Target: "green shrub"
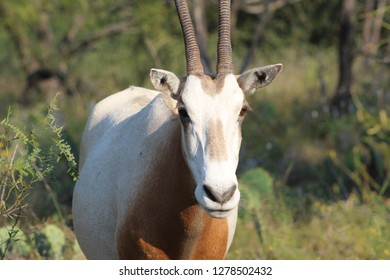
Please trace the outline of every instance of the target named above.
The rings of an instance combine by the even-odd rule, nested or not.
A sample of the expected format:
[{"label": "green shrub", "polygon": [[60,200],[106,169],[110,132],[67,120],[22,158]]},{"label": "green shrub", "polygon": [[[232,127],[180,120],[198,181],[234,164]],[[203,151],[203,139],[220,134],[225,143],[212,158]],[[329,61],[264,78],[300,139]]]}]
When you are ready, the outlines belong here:
[{"label": "green shrub", "polygon": [[7,252],[11,252],[12,255],[17,258],[24,258],[29,256],[30,250],[29,246],[27,242],[27,238],[21,229],[17,227],[0,227],[0,256],[4,257]]},{"label": "green shrub", "polygon": [[350,181],[358,193],[361,200],[364,200],[364,195],[367,191],[374,190],[380,195],[390,196],[390,121],[388,118],[388,112],[382,108],[372,114],[362,103],[359,99],[355,97],[354,102],[356,106],[356,112],[357,130],[359,133],[359,138],[356,144],[350,147],[345,156],[341,156],[334,150],[330,151],[329,156],[334,165],[338,168],[337,176],[341,177],[338,181],[342,188],[347,188],[346,184]]},{"label": "green shrub", "polygon": [[[58,125],[55,116],[58,110],[55,98],[50,105],[45,117],[40,119],[30,130],[14,124],[10,109],[7,116],[0,124],[0,226],[8,225],[10,229],[8,237],[1,236],[0,244],[10,244],[11,240],[15,240],[14,232],[19,232],[16,228],[25,209],[31,209],[29,199],[33,191],[34,186],[41,184],[47,192],[58,216],[64,221],[61,206],[53,189],[55,183],[55,171],[64,161],[68,166],[67,173],[75,180],[77,177],[76,162],[70,147],[68,143],[64,140],[62,126]],[[8,246],[2,252],[1,257],[5,258],[6,253]]]}]

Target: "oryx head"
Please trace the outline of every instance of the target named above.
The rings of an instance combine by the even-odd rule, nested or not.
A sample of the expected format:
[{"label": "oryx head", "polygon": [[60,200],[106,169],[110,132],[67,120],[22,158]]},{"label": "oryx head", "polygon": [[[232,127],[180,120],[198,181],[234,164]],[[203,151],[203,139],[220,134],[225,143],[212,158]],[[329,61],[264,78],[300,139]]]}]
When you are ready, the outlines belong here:
[{"label": "oryx head", "polygon": [[196,183],[195,195],[198,202],[211,217],[224,218],[234,209],[238,206],[240,195],[238,188],[236,173],[241,142],[241,126],[249,107],[244,94],[270,84],[282,69],[282,64],[272,65],[256,68],[237,76],[233,75],[233,67],[230,28],[230,0],[219,0],[219,25],[217,73],[213,75],[205,74],[202,66],[200,54],[188,8],[185,0],[175,0],[176,6],[184,36],[187,65],[187,76],[183,78],[167,71],[154,69],[151,70],[151,80],[156,89],[169,94],[177,101],[177,113],[181,123],[182,137],[182,148],[184,156]]}]

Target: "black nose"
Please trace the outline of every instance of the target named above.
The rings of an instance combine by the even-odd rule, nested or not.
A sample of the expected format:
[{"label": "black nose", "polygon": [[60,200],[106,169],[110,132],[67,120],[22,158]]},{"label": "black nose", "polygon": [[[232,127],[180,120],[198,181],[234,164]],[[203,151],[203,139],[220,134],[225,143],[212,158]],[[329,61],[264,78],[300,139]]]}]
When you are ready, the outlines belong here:
[{"label": "black nose", "polygon": [[230,199],[234,194],[237,188],[237,185],[234,185],[230,187],[227,191],[221,194],[214,191],[213,188],[205,184],[203,186],[204,191],[209,198],[211,200],[218,203],[223,204],[230,200]]}]

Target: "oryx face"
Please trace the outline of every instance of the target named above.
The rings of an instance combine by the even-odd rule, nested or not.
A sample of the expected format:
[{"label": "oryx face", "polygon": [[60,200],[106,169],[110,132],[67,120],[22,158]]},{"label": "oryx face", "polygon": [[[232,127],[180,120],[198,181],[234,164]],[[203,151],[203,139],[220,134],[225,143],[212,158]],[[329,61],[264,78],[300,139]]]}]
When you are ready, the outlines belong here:
[{"label": "oryx face", "polygon": [[241,142],[241,125],[248,110],[248,106],[244,94],[266,86],[275,78],[282,68],[281,64],[272,65],[253,69],[238,76],[233,75],[230,39],[230,0],[220,0],[220,7],[217,74],[213,76],[204,74],[196,41],[186,2],[177,0],[176,4],[184,35],[186,48],[187,70],[188,75],[183,78],[179,78],[173,73],[163,70],[151,69],[151,80],[156,89],[171,95],[177,102],[177,113],[181,124],[182,136],[182,148],[184,157],[196,183],[195,196],[198,202],[210,216],[218,218],[226,218],[238,205],[240,194],[238,188],[236,173]]},{"label": "oryx face", "polygon": [[196,183],[195,196],[199,203],[206,211],[210,215],[214,217],[225,217],[232,210],[237,207],[240,197],[237,183],[236,172],[241,141],[241,125],[248,107],[241,89],[234,75],[231,74],[213,79],[206,75],[200,76],[192,75],[188,76],[182,92],[178,101],[178,113],[182,129],[182,150],[188,165],[191,170]]}]

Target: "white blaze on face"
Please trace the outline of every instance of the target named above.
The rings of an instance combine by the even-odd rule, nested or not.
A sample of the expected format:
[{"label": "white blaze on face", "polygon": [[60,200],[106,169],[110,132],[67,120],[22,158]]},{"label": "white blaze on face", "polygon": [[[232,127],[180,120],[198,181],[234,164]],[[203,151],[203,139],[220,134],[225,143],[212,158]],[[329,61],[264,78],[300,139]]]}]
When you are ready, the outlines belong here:
[{"label": "white blaze on face", "polygon": [[224,80],[213,80],[209,77],[188,76],[178,106],[179,114],[182,125],[182,147],[188,164],[197,184],[195,192],[196,197],[201,206],[213,217],[223,218],[229,215],[231,211],[237,207],[240,196],[235,172],[238,164],[238,158],[241,141],[241,125],[246,104],[244,99],[244,95],[237,82],[235,76],[231,74],[224,77]]}]

